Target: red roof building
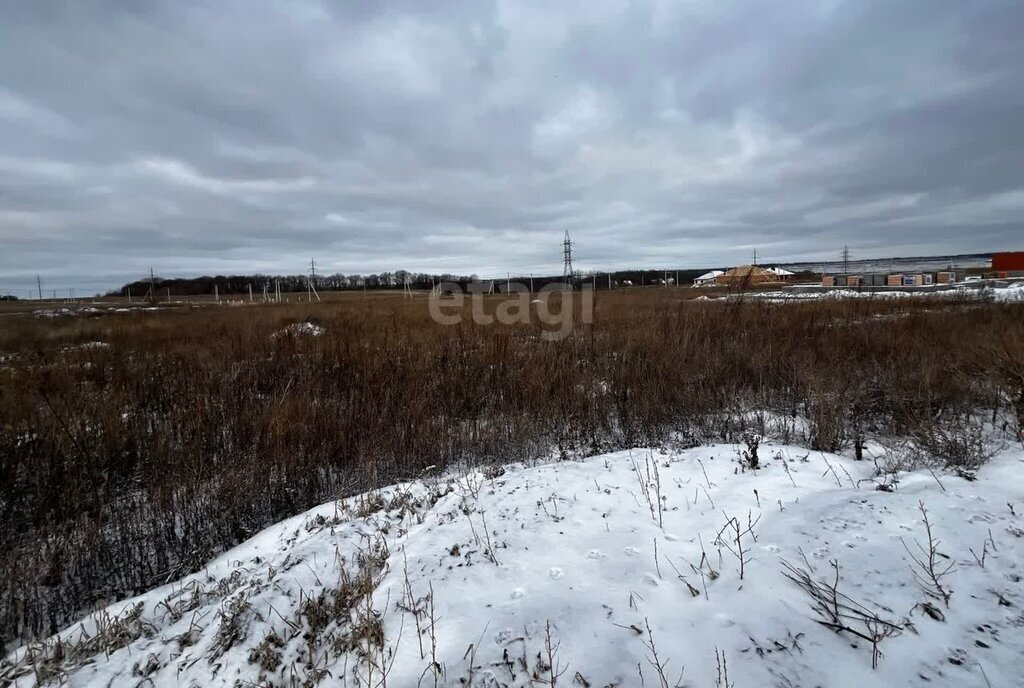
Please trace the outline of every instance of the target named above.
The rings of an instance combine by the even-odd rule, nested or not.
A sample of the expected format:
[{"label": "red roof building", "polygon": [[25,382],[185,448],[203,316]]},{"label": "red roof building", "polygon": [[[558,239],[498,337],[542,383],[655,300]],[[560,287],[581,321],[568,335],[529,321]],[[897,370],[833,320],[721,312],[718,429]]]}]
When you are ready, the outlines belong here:
[{"label": "red roof building", "polygon": [[992,270],[999,272],[1024,271],[1024,252],[1003,252],[992,254]]}]

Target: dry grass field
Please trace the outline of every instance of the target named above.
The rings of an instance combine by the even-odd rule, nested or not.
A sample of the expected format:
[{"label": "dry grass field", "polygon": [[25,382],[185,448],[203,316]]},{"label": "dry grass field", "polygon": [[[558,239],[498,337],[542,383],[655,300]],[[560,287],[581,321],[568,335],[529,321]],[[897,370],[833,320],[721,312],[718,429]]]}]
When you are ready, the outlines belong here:
[{"label": "dry grass field", "polygon": [[[819,450],[858,449],[867,437],[909,438],[969,470],[972,442],[984,421],[1009,438],[1018,436],[1024,414],[1024,305],[966,300],[839,300],[776,304],[741,298],[694,302],[697,290],[637,289],[596,293],[593,325],[579,324],[565,340],[546,341],[542,325],[438,325],[430,319],[425,296],[349,293],[325,296],[324,302],[164,308],[45,318],[7,311],[0,324],[0,642],[48,634],[98,605],[175,579],[276,521],[329,499],[462,463],[501,462],[556,456],[573,458],[632,446],[736,441],[751,431]],[[315,335],[289,325],[311,322],[323,331]]]}]

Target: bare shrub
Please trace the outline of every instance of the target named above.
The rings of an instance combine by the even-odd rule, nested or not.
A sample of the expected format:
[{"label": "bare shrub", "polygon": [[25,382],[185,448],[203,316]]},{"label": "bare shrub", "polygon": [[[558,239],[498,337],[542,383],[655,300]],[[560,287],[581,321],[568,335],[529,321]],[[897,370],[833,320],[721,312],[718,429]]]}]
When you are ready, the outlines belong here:
[{"label": "bare shrub", "polygon": [[920,462],[925,465],[937,465],[969,477],[992,457],[993,451],[986,437],[983,424],[967,415],[958,415],[948,419],[940,419],[933,423],[924,424],[914,435],[914,449],[919,455]]},{"label": "bare shrub", "polygon": [[846,407],[840,392],[829,392],[813,391],[811,395],[809,416],[810,434],[809,448],[816,450],[835,453],[841,450],[846,440]]},{"label": "bare shrub", "polygon": [[838,633],[844,632],[869,642],[872,650],[872,668],[877,668],[879,660],[882,656],[879,646],[884,639],[898,635],[903,631],[904,625],[881,617],[877,612],[838,591],[840,580],[840,568],[837,560],[829,561],[835,575],[831,582],[814,578],[809,565],[807,569],[796,567],[783,559],[783,574],[792,581],[811,598],[813,611],[819,616],[818,623]]},{"label": "bare shrub", "polygon": [[934,535],[927,511],[923,502],[919,502],[918,506],[925,529],[926,539],[926,544],[915,543],[920,553],[915,555],[901,538],[904,547],[914,563],[912,569],[915,580],[926,595],[934,599],[942,600],[948,608],[953,589],[944,581],[955,568],[955,564],[951,558],[939,551],[940,542]]}]

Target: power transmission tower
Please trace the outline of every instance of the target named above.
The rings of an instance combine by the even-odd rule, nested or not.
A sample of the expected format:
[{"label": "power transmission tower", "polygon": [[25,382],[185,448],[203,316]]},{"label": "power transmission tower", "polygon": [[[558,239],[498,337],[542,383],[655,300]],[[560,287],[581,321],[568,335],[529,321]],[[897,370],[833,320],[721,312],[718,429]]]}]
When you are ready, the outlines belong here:
[{"label": "power transmission tower", "polygon": [[843,267],[843,274],[849,274],[849,266],[850,254],[848,246],[844,246],[841,256]]},{"label": "power transmission tower", "polygon": [[753,260],[752,265],[757,267],[758,263],[757,251],[755,248],[753,251]]},{"label": "power transmission tower", "polygon": [[39,300],[42,300],[41,280],[38,274],[37,275],[37,284]]},{"label": "power transmission tower", "polygon": [[572,243],[569,232],[566,231],[564,236],[563,245],[563,256],[564,260],[563,277],[567,278],[570,280],[574,277],[574,272],[572,262]]},{"label": "power transmission tower", "polygon": [[315,263],[313,259],[311,259],[310,268],[310,275],[307,281],[307,300],[311,301],[313,296],[315,295],[318,301],[322,301],[321,300],[313,284],[316,275],[315,270]]}]

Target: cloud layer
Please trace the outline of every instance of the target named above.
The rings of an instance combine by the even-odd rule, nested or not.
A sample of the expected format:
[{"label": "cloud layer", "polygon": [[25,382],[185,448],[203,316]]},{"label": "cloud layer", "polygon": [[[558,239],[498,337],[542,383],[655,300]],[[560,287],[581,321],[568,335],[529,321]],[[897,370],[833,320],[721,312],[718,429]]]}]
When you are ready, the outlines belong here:
[{"label": "cloud layer", "polygon": [[580,268],[695,267],[743,262],[755,248],[765,261],[833,258],[846,243],[857,257],[982,251],[1023,246],[1024,204],[1024,5],[1015,0],[738,1],[438,2],[247,1],[42,0],[0,4],[0,290],[26,293],[39,273],[49,285],[98,291],[146,273],[301,272],[312,256],[327,271],[355,272],[397,269],[492,274],[559,271],[562,232],[572,232]]}]

